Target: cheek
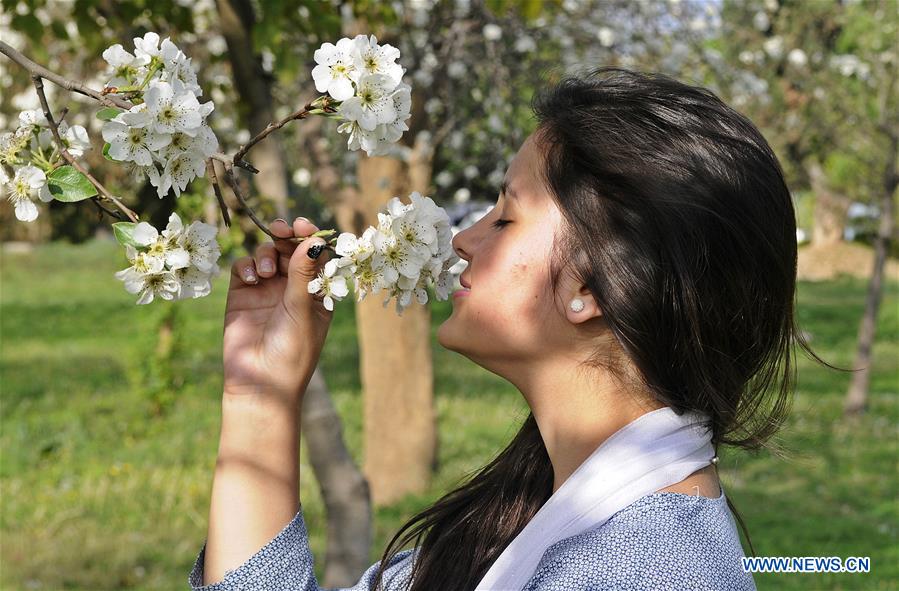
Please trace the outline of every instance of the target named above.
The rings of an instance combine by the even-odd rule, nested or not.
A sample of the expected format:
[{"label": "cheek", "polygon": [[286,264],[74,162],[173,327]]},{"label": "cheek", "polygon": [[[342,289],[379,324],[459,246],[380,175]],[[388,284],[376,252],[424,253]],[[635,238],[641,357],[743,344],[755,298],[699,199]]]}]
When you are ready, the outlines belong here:
[{"label": "cheek", "polygon": [[547,274],[540,260],[522,261],[523,256],[504,262],[505,272],[496,274],[491,277],[489,290],[475,294],[479,319],[496,330],[515,333],[522,332],[529,334],[540,327],[547,318],[550,294]]}]

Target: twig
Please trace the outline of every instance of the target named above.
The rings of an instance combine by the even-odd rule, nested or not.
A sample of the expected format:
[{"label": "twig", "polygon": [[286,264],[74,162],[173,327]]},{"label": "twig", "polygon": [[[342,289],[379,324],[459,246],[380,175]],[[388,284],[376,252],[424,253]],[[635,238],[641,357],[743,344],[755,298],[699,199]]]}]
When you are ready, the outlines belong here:
[{"label": "twig", "polygon": [[334,108],[330,106],[330,100],[327,98],[323,98],[320,107],[309,103],[302,108],[289,115],[276,123],[270,123],[246,144],[241,147],[233,156],[233,162],[236,164],[243,161],[243,158],[246,154],[254,145],[262,140],[273,132],[279,129],[291,121],[305,118],[316,108],[320,108],[324,111],[329,112],[334,112]]},{"label": "twig", "polygon": [[218,201],[220,209],[222,213],[225,225],[229,228],[231,224],[230,217],[227,206],[224,201],[219,182],[215,169],[214,160],[211,158],[206,160],[206,169],[207,175],[212,185],[214,193]]},{"label": "twig", "polygon": [[32,78],[43,110],[57,145],[60,155],[70,164],[90,181],[98,191],[102,195],[114,203],[133,222],[137,223],[139,220],[136,214],[117,199],[72,156],[66,148],[59,134],[58,125],[55,121],[52,114],[44,91],[42,77],[38,74],[32,74]]},{"label": "twig", "polygon": [[[264,139],[273,132],[281,128],[291,121],[304,119],[316,109],[332,113],[337,111],[331,106],[331,101],[329,97],[323,97],[307,104],[302,108],[276,122],[270,123],[260,132],[239,149],[231,158],[231,162],[224,162],[225,178],[235,195],[254,223],[274,240],[287,240],[298,244],[306,238],[284,238],[276,236],[259,220],[254,211],[247,203],[233,173],[233,166],[240,166],[255,174],[259,171],[245,161],[244,157],[252,147]],[[331,245],[326,243],[326,248],[334,249]]]},{"label": "twig", "polygon": [[[90,97],[107,106],[128,110],[134,105],[115,95],[115,89],[105,89],[100,93],[78,82],[63,77],[34,62],[6,43],[0,41],[0,52],[25,69],[30,73],[47,119],[62,157],[89,180],[102,196],[111,201],[133,222],[139,222],[138,216],[117,199],[67,151],[58,131],[58,124],[53,118],[43,88],[42,79],[46,79],[65,89]],[[287,240],[298,243],[302,242],[306,237],[281,238],[276,236],[257,218],[253,209],[249,207],[233,174],[233,167],[240,167],[256,175],[260,171],[244,159],[248,151],[256,144],[291,121],[304,119],[317,110],[327,113],[336,112],[329,97],[323,96],[277,122],[268,125],[232,156],[217,152],[206,161],[206,167],[226,225],[230,227],[230,217],[224,201],[213,161],[220,161],[224,167],[226,181],[255,224],[274,240]],[[94,198],[96,204],[108,213],[113,214],[101,206],[98,199]],[[62,112],[60,122],[67,112],[66,107]]]},{"label": "twig", "polygon": [[103,211],[112,217],[126,222],[129,219],[120,212],[115,210],[110,210],[104,207],[101,203],[98,197],[95,196],[90,198],[91,202],[92,202],[99,208],[101,219]]},{"label": "twig", "polygon": [[0,52],[27,70],[33,76],[44,78],[65,89],[85,95],[95,99],[107,106],[128,109],[133,106],[121,99],[111,96],[106,96],[78,82],[63,77],[34,62],[9,45],[0,40]]},{"label": "twig", "polygon": [[[288,238],[276,236],[259,220],[252,208],[247,203],[237,180],[234,176],[231,167],[225,167],[225,177],[226,181],[242,206],[247,212],[252,221],[264,232],[274,240],[283,240],[299,244],[310,237],[290,237]],[[334,247],[327,243],[328,239],[327,237],[325,247],[334,251]],[[329,240],[335,240],[334,237]]]},{"label": "twig", "polygon": [[242,160],[235,162],[233,158],[217,151],[210,157],[214,160],[220,161],[225,166],[230,166],[235,165],[245,169],[254,174],[258,174],[259,170],[249,163],[244,160]]}]

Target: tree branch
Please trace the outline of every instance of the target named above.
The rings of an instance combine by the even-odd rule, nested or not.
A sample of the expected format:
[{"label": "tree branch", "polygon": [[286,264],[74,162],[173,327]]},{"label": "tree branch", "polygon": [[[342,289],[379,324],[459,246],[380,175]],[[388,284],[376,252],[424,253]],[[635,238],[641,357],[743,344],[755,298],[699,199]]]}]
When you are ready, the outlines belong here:
[{"label": "tree branch", "polygon": [[[256,225],[264,232],[274,240],[284,240],[298,244],[301,243],[309,237],[293,237],[287,238],[275,236],[258,218],[252,208],[248,205],[237,180],[233,174],[233,168],[225,166],[225,179],[227,183],[231,188],[235,196],[243,207],[245,208],[249,216]],[[333,250],[333,248],[330,244],[326,244],[326,248]],[[334,238],[326,238],[326,241],[331,240],[337,240]]]},{"label": "tree branch", "polygon": [[80,83],[63,77],[34,62],[9,45],[0,40],[0,52],[25,69],[33,76],[44,78],[65,89],[74,92],[90,97],[109,107],[128,109],[132,106],[122,99],[112,96],[107,96]]},{"label": "tree branch", "polygon": [[[256,144],[275,131],[281,128],[291,121],[305,118],[317,108],[321,109],[325,112],[337,112],[331,105],[329,97],[322,97],[289,115],[276,123],[271,123],[237,151],[232,158],[233,162],[237,163],[241,162],[248,151]],[[322,101],[320,105],[313,104],[318,101]]]},{"label": "tree branch", "polygon": [[[43,109],[62,157],[87,178],[102,196],[111,201],[133,222],[139,222],[138,216],[115,197],[68,152],[59,134],[58,124],[54,119],[44,92],[42,79],[46,79],[67,90],[90,97],[107,106],[129,110],[133,105],[108,90],[96,91],[80,83],[61,76],[34,62],[6,43],[0,41],[0,52],[25,69],[30,73]],[[222,153],[215,153],[206,160],[206,171],[209,176],[226,225],[230,227],[230,216],[222,195],[214,164],[216,160],[223,163],[226,181],[255,224],[274,240],[285,240],[276,236],[261,222],[247,203],[233,173],[233,167],[237,166],[255,174],[260,171],[243,158],[252,147],[291,121],[307,118],[309,114],[336,113],[330,97],[324,96],[309,103],[303,108],[274,123],[270,124],[236,152],[234,156],[228,156]],[[287,240],[298,243],[306,239],[294,237]],[[95,198],[96,204],[109,213]],[[64,109],[60,122],[68,110]]]},{"label": "tree branch", "polygon": [[213,188],[214,193],[218,201],[226,227],[230,227],[231,224],[230,217],[227,206],[224,201],[216,171],[215,172],[214,160],[211,158],[206,160],[206,171]]},{"label": "tree branch", "polygon": [[32,74],[32,79],[45,115],[57,145],[60,154],[66,162],[70,164],[90,181],[101,195],[113,202],[133,222],[139,222],[138,216],[115,197],[74,158],[68,151],[59,134],[58,125],[54,119],[52,114],[44,91],[42,77],[38,74]]}]

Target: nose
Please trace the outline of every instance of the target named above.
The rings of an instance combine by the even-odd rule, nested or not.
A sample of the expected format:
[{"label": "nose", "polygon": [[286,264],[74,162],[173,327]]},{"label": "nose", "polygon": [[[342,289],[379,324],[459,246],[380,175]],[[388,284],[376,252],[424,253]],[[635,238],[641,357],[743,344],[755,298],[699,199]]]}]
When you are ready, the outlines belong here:
[{"label": "nose", "polygon": [[453,238],[451,242],[453,249],[459,257],[467,262],[471,262],[471,254],[474,250],[472,243],[478,224],[474,223],[463,230],[459,230]]},{"label": "nose", "polygon": [[466,246],[468,238],[469,230],[472,228],[470,227],[456,233],[453,237],[451,241],[452,248],[459,257],[469,262],[471,258]]},{"label": "nose", "polygon": [[475,247],[484,236],[487,230],[483,229],[487,222],[488,215],[493,208],[492,206],[476,219],[472,224],[456,233],[451,240],[452,247],[458,256],[470,263]]}]

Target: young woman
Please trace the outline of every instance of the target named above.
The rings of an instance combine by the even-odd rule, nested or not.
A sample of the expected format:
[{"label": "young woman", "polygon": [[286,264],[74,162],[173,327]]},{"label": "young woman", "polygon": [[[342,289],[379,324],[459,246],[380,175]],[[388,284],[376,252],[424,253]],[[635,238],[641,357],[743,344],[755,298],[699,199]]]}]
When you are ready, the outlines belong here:
[{"label": "young woman", "polygon": [[[795,325],[794,308],[797,249],[794,209],[778,160],[756,127],[709,91],[662,76],[609,67],[563,81],[535,97],[538,126],[511,162],[495,207],[476,224],[453,237],[454,250],[468,262],[449,318],[439,327],[438,342],[513,383],[532,410],[508,448],[471,479],[407,522],[353,590],[419,590],[524,589],[531,591],[586,589],[755,589],[751,574],[742,572],[743,548],[716,468],[718,445],[757,449],[777,430],[787,413],[796,369],[790,355],[794,340],[815,357]],[[318,589],[298,495],[298,445],[301,400],[325,340],[332,314],[305,287],[323,264],[313,238],[298,245],[269,242],[233,265],[225,319],[223,421],[213,486],[208,537],[188,578],[193,589]],[[271,229],[279,236],[308,236],[319,228],[300,217],[292,225],[276,220]],[[414,538],[416,548],[396,551]]]}]

